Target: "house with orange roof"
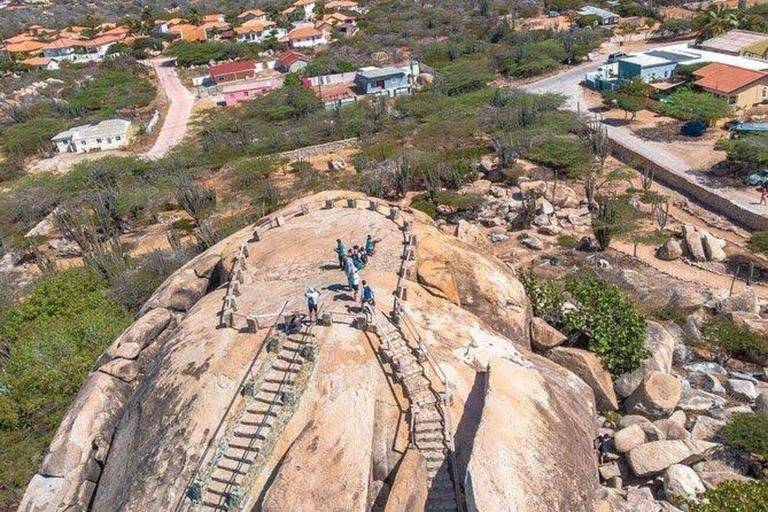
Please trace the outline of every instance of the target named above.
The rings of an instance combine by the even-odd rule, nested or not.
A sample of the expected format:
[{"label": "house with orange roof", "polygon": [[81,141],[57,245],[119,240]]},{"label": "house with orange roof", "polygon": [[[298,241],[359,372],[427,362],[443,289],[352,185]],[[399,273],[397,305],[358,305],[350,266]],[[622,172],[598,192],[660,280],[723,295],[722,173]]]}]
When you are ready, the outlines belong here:
[{"label": "house with orange roof", "polygon": [[342,11],[340,10],[348,11],[352,11],[360,13],[362,12],[360,5],[356,2],[352,0],[331,0],[325,3],[324,8],[327,11]]},{"label": "house with orange roof", "polygon": [[761,104],[768,103],[768,72],[746,69],[723,63],[711,63],[693,72],[693,74],[697,79],[694,85],[717,96],[728,98],[729,102],[735,110],[746,110]]},{"label": "house with orange roof", "polygon": [[291,49],[302,48],[309,48],[327,44],[328,40],[324,32],[317,30],[313,25],[306,25],[295,29],[288,33],[286,37],[288,45]]},{"label": "house with orange roof", "polygon": [[36,69],[41,69],[50,71],[59,69],[59,63],[51,58],[41,57],[33,57],[22,60],[20,63]]},{"label": "house with orange roof", "polygon": [[237,41],[252,43],[262,43],[267,37],[283,38],[288,32],[284,29],[276,26],[275,22],[267,21],[252,20],[238,27],[234,27],[234,31],[237,36]]},{"label": "house with orange roof", "polygon": [[46,44],[42,48],[43,56],[60,62],[66,60],[73,62],[92,62],[104,60],[111,46],[123,39],[123,37],[115,35],[103,35],[91,40],[62,38],[57,39]]},{"label": "house with orange roof", "polygon": [[317,22],[314,27],[327,33],[326,36],[330,40],[330,35],[334,30],[348,36],[354,35],[357,30],[356,19],[355,17],[336,12],[334,13],[324,15],[322,20]]},{"label": "house with orange roof", "polygon": [[268,21],[268,17],[267,13],[260,9],[249,9],[244,11],[237,16],[238,20],[242,23],[246,23],[250,21]]},{"label": "house with orange roof", "polygon": [[305,21],[314,21],[316,17],[315,9],[316,5],[316,0],[296,0],[292,5],[293,10],[301,12]]},{"label": "house with orange roof", "polygon": [[19,43],[5,45],[4,51],[12,58],[17,58],[24,55],[32,55],[39,54],[42,50],[45,44],[37,41],[24,41]]},{"label": "house with orange roof", "polygon": [[224,15],[220,13],[210,13],[202,16],[202,23],[224,23],[225,19]]},{"label": "house with orange roof", "polygon": [[4,43],[9,44],[16,44],[31,41],[36,38],[32,35],[27,33],[23,33],[6,39],[5,38]]}]

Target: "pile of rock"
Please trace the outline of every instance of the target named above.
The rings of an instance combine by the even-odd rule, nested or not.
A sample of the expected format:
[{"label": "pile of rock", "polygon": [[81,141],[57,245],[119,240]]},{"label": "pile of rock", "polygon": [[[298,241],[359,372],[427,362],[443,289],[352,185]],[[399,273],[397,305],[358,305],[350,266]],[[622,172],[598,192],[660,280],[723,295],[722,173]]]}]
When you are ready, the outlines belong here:
[{"label": "pile of rock", "polygon": [[635,510],[674,511],[686,501],[726,480],[749,481],[751,468],[744,455],[723,444],[719,432],[735,412],[768,412],[768,367],[759,374],[734,371],[712,362],[693,360],[691,353],[686,356],[687,363],[677,366],[681,345],[686,335],[680,328],[648,321],[648,332],[644,345],[649,354],[637,369],[613,379],[597,356],[589,351],[562,346],[568,338],[539,318],[534,318],[531,327],[532,348],[576,374],[593,390],[598,408],[604,415],[598,417],[598,426],[603,437],[604,453],[598,470],[603,486],[598,500],[603,510]]},{"label": "pile of rock", "polygon": [[684,256],[693,261],[700,262],[718,262],[723,261],[726,257],[724,250],[726,243],[723,239],[716,238],[706,230],[702,228],[697,228],[689,224],[685,224],[682,228],[680,240],[673,238],[669,240],[657,250],[657,257],[663,260],[672,261]]}]

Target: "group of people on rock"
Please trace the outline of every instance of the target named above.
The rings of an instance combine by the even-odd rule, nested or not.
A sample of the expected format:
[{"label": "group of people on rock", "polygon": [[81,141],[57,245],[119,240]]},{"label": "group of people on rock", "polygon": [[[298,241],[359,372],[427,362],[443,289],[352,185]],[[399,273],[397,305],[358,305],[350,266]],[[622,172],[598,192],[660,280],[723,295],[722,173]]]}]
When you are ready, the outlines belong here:
[{"label": "group of people on rock", "polygon": [[338,257],[340,268],[344,271],[347,279],[348,286],[353,293],[353,301],[357,301],[362,283],[361,305],[366,318],[371,322],[373,318],[373,309],[375,306],[375,298],[373,290],[365,280],[361,281],[359,272],[364,269],[369,259],[375,252],[376,240],[369,234],[362,246],[355,245],[349,250],[341,239],[337,239],[337,244],[335,250]]}]

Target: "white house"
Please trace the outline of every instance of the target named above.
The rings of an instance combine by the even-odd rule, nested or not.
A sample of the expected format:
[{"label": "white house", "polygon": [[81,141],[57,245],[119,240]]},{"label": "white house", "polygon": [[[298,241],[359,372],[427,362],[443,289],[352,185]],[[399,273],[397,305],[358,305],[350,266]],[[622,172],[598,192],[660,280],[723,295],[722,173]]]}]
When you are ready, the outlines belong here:
[{"label": "white house", "polygon": [[85,62],[100,61],[104,59],[110,47],[121,40],[121,37],[112,35],[113,36],[101,36],[91,40],[68,39],[64,38],[57,39],[45,45],[41,49],[44,57],[60,62],[64,60],[75,62]]},{"label": "white house", "polygon": [[118,119],[112,119],[89,125],[78,126],[60,133],[51,139],[56,145],[59,153],[86,153],[91,151],[117,149],[126,146],[133,134],[133,129],[130,121]]},{"label": "white house", "polygon": [[315,8],[316,4],[315,0],[298,0],[291,5],[297,10],[303,11],[303,16],[305,20],[309,21],[313,21],[316,15],[315,12]]},{"label": "white house", "polygon": [[580,16],[591,16],[593,15],[598,17],[600,25],[607,25],[618,24],[620,20],[620,16],[608,10],[593,6],[589,5],[583,7],[577,11]]},{"label": "white house", "polygon": [[293,49],[300,48],[307,48],[327,44],[328,42],[324,33],[311,25],[306,25],[295,29],[288,33],[287,38],[289,47]]},{"label": "white house", "polygon": [[243,42],[253,42],[260,43],[265,39],[271,36],[277,38],[281,38],[285,36],[287,32],[284,28],[277,27],[275,23],[270,21],[263,22],[254,20],[246,23],[239,27],[235,27],[234,31],[237,35],[237,40]]}]

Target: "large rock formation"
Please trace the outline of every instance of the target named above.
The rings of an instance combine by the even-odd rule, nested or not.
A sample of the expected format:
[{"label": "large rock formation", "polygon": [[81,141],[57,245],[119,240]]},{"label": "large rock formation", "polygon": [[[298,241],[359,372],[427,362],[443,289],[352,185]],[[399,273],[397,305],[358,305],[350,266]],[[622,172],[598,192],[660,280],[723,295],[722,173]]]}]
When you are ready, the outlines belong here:
[{"label": "large rock formation", "polygon": [[[391,295],[400,284],[403,308],[416,332],[406,336],[411,349],[426,348],[432,359],[422,362],[432,388],[450,390],[449,417],[435,433],[449,440],[458,493],[471,506],[482,510],[557,511],[591,511],[598,477],[592,443],[595,436],[595,401],[593,391],[572,372],[530,351],[531,309],[520,282],[503,263],[440,231],[430,221],[416,212],[401,212],[412,221],[417,240],[415,269],[400,279],[403,230],[388,217],[389,207],[373,211],[359,194],[353,208],[325,208],[325,201],[355,194],[327,192],[304,200],[305,212],[296,203],[260,223],[258,241],[251,226],[224,240],[171,276],[142,308],[139,318],[101,357],[58,431],[41,471],[29,485],[23,510],[82,509],[120,511],[173,510],[211,481],[206,472],[222,441],[231,441],[247,392],[241,384],[264,378],[276,356],[262,347],[279,310],[305,309],[303,294],[310,286],[319,290],[324,311],[333,312],[334,324],[315,327],[314,341],[319,351],[297,393],[280,397],[291,414],[279,420],[239,490],[246,510],[355,509],[421,510],[435,489],[427,487],[423,457],[410,446],[409,399],[382,354],[383,338],[350,325],[360,312],[344,285],[344,275],[335,268],[334,239],[360,244],[367,233],[382,241],[362,274],[377,295],[377,323],[389,326],[383,314],[392,312]],[[235,261],[244,261],[237,286],[221,287]],[[227,318],[234,295],[237,299],[237,316]],[[259,318],[259,329],[248,323],[241,314]]]}]

